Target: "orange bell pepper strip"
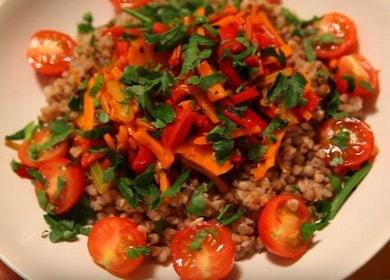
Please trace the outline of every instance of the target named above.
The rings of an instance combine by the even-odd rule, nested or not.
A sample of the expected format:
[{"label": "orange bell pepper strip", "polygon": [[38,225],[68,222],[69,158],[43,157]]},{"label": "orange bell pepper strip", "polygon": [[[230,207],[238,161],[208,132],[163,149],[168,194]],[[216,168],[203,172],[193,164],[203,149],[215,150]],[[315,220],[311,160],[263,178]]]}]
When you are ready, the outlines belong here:
[{"label": "orange bell pepper strip", "polygon": [[138,144],[147,147],[150,151],[154,152],[153,153],[160,162],[163,169],[168,169],[173,163],[175,159],[174,154],[170,151],[164,147],[155,139],[147,133],[146,129],[141,128],[135,131],[132,136]]},{"label": "orange bell pepper strip", "polygon": [[93,129],[96,124],[95,109],[95,97],[91,96],[89,93],[91,89],[94,85],[96,81],[97,77],[97,73],[89,82],[88,84],[88,88],[85,93],[84,95],[83,106],[83,111],[80,117],[76,121],[78,126],[83,130],[89,130]]},{"label": "orange bell pepper strip", "polygon": [[160,161],[156,163],[156,168],[157,180],[159,184],[160,188],[160,190],[162,193],[168,190],[170,186],[170,182],[167,172],[162,169]]},{"label": "orange bell pepper strip", "polygon": [[154,51],[154,46],[146,42],[144,38],[139,38],[133,41],[132,41],[130,46],[128,50],[127,58],[129,65],[136,66],[142,66],[149,65],[154,66],[160,63],[166,63],[167,60],[166,53],[158,53]]},{"label": "orange bell pepper strip", "polygon": [[[226,91],[221,83],[217,83],[208,89],[208,97],[211,102],[214,102],[222,99],[229,95],[227,91]],[[215,72],[214,71],[209,63],[205,60],[199,64],[197,68],[198,72],[201,76],[207,76],[211,75]]]},{"label": "orange bell pepper strip", "polygon": [[175,151],[176,154],[180,154],[184,158],[197,164],[202,167],[202,169],[206,171],[210,174],[215,176],[219,176],[228,172],[234,167],[228,160],[222,164],[218,164],[215,158],[214,152],[210,145],[204,146],[195,145],[188,141],[187,143],[177,148]]},{"label": "orange bell pepper strip", "polygon": [[[129,123],[133,121],[134,117],[134,109],[136,109],[135,102],[134,100],[130,100],[127,104],[122,103],[125,97],[121,89],[119,82],[112,80],[106,82],[107,91],[103,94],[102,99],[102,104],[104,104],[103,109],[107,109],[106,102],[108,106],[108,111],[106,111],[110,116],[111,119],[117,122]],[[105,96],[109,93],[109,97]]]},{"label": "orange bell pepper strip", "polygon": [[252,174],[255,180],[259,180],[263,178],[266,174],[269,169],[275,165],[276,158],[283,139],[285,135],[286,131],[287,130],[282,130],[277,133],[276,134],[276,142],[269,145],[266,153],[264,156],[263,161],[259,163],[256,167],[251,170],[251,174]]}]

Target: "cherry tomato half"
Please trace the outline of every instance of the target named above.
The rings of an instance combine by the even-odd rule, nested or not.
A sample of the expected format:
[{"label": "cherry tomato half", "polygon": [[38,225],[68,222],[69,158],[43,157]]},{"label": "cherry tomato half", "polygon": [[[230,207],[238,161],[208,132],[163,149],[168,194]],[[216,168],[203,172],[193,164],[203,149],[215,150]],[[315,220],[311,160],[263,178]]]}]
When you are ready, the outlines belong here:
[{"label": "cherry tomato half", "polygon": [[369,126],[364,122],[358,119],[350,117],[338,120],[332,118],[325,122],[321,130],[321,141],[322,147],[327,151],[327,160],[330,166],[334,168],[336,171],[357,170],[361,164],[372,158],[375,150],[374,136]]},{"label": "cherry tomato half", "polygon": [[348,83],[345,77],[351,77],[354,81],[355,87],[352,94],[364,97],[371,97],[376,94],[379,90],[379,83],[378,72],[374,68],[362,55],[358,54],[354,54],[350,55],[344,56],[338,60],[336,77],[336,82],[337,88],[340,92],[344,93],[348,91]]},{"label": "cherry tomato half", "polygon": [[29,155],[29,151],[33,145],[38,144],[42,144],[49,140],[51,136],[51,131],[47,128],[45,128],[36,132],[33,136],[31,140],[24,142],[21,146],[18,151],[18,156],[23,164],[29,167],[37,167],[41,164],[45,162],[50,161],[54,159],[60,158],[65,156],[68,150],[68,142],[63,142],[50,149],[41,152],[37,159],[32,159]]},{"label": "cherry tomato half", "polygon": [[54,159],[40,165],[39,171],[46,180],[46,185],[38,181],[35,182],[36,191],[44,190],[46,194],[49,203],[53,205],[55,214],[61,214],[66,212],[79,202],[84,191],[84,177],[83,172],[80,166],[73,164],[67,159]]},{"label": "cherry tomato half", "polygon": [[341,42],[329,43],[325,42],[316,44],[316,53],[319,58],[328,59],[333,58],[337,58],[342,56],[353,52],[357,50],[358,44],[357,31],[355,25],[351,19],[344,15],[337,13],[331,13],[326,15],[315,25],[318,30],[318,35],[320,36],[326,34],[333,36]]},{"label": "cherry tomato half", "polygon": [[266,205],[260,215],[258,223],[258,229],[260,238],[267,249],[271,253],[284,258],[297,259],[301,257],[309,248],[312,240],[304,241],[300,231],[303,224],[312,221],[311,212],[302,199],[297,196],[289,194],[282,194],[271,199]]},{"label": "cherry tomato half", "polygon": [[127,257],[127,250],[133,246],[145,246],[146,242],[145,235],[138,230],[136,225],[129,218],[115,217],[109,217],[100,220],[94,225],[88,237],[88,249],[90,254],[95,262],[113,274],[120,277],[127,277],[140,266],[143,261],[143,257],[142,256],[132,260]]},{"label": "cherry tomato half", "polygon": [[[192,279],[196,280],[207,279],[212,280],[221,279],[227,276],[233,267],[235,255],[235,248],[229,231],[223,226],[214,222],[205,222],[197,225],[186,227],[176,233],[172,241],[172,256],[174,268],[179,276],[183,279],[188,280]],[[194,244],[199,240],[197,249]]]},{"label": "cherry tomato half", "polygon": [[150,2],[150,0],[110,0],[117,10],[119,11],[124,8],[130,8],[130,9],[142,7]]},{"label": "cherry tomato half", "polygon": [[57,31],[49,30],[41,30],[32,35],[27,53],[28,60],[38,73],[49,75],[57,75],[68,69],[76,44],[72,38],[65,34]]}]

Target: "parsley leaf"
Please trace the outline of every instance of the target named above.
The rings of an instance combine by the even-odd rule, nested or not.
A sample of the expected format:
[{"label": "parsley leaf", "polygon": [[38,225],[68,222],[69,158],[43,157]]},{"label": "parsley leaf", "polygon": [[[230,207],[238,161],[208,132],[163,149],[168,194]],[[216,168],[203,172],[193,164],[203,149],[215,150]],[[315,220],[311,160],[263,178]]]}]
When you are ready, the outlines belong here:
[{"label": "parsley leaf", "polygon": [[[372,163],[366,163],[363,167],[354,173],[350,178],[346,179],[342,187],[334,198],[326,208],[326,212],[324,216],[321,220],[314,223],[306,223],[301,226],[301,233],[304,239],[307,240],[313,235],[315,231],[321,230],[327,226],[335,217],[341,208],[347,200],[351,194],[357,187],[367,174],[368,174],[372,167]],[[342,184],[338,182],[338,184]]]},{"label": "parsley leaf", "polygon": [[212,129],[207,135],[207,140],[211,141],[213,143],[212,147],[216,154],[216,159],[218,163],[222,163],[229,159],[229,158],[234,147],[234,142],[232,138],[231,137],[231,133],[230,129],[225,126],[217,126]]},{"label": "parsley leaf", "polygon": [[285,67],[286,65],[286,58],[283,52],[282,51],[278,51],[273,47],[269,47],[262,50],[261,51],[261,55],[265,57],[269,57],[270,56],[276,58],[279,63],[281,67]]},{"label": "parsley leaf", "polygon": [[259,163],[262,160],[268,149],[268,146],[262,145],[260,145],[256,143],[252,144],[251,144],[249,149],[247,153],[247,158],[251,161],[255,163]]},{"label": "parsley leaf", "polygon": [[60,177],[57,177],[57,185],[55,197],[57,198],[60,197],[62,191],[66,184],[66,178],[62,176],[58,176]]},{"label": "parsley leaf", "polygon": [[316,60],[316,55],[314,47],[312,41],[309,39],[304,39],[303,42],[304,50],[306,57],[309,62],[312,62]]},{"label": "parsley leaf", "polygon": [[156,119],[161,121],[166,124],[171,123],[175,120],[176,116],[175,110],[170,105],[166,104],[162,104],[158,106],[152,111],[153,118],[154,116]]},{"label": "parsley leaf", "polygon": [[342,130],[338,132],[331,138],[331,141],[342,150],[348,149],[351,136],[349,131],[347,130]]},{"label": "parsley leaf", "polygon": [[347,91],[350,93],[354,92],[356,88],[356,86],[355,79],[353,77],[349,76],[344,76],[341,78],[347,82]]},{"label": "parsley leaf", "polygon": [[157,34],[148,34],[147,33],[146,38],[150,43],[155,44],[155,49],[158,51],[165,51],[173,49],[178,45],[184,40],[186,36],[187,28],[185,25],[178,25],[161,34],[155,35]]},{"label": "parsley leaf", "polygon": [[102,74],[98,74],[94,85],[91,88],[89,92],[89,95],[93,97],[97,97],[96,96],[103,88],[105,83],[105,79],[103,75]]},{"label": "parsley leaf", "polygon": [[360,86],[364,89],[371,93],[375,92],[374,91],[374,88],[372,84],[371,83],[364,80],[361,80],[359,83]]},{"label": "parsley leaf", "polygon": [[335,155],[330,161],[329,164],[330,166],[335,167],[342,165],[344,162],[343,158],[339,155]]},{"label": "parsley leaf", "polygon": [[8,135],[4,138],[7,140],[30,140],[32,137],[37,128],[38,128],[35,122],[29,122],[25,127],[18,131],[10,135]]},{"label": "parsley leaf", "polygon": [[312,37],[312,40],[314,44],[324,45],[325,44],[341,44],[343,41],[343,39],[336,36],[330,33],[319,33],[321,34],[317,34]]},{"label": "parsley leaf", "polygon": [[267,138],[271,138],[277,131],[279,131],[288,125],[288,121],[286,121],[278,117],[277,117],[273,119],[272,120],[267,127],[263,132],[263,136]]},{"label": "parsley leaf", "polygon": [[92,24],[93,20],[93,17],[91,13],[89,12],[83,15],[83,22],[79,23],[78,26],[78,33],[83,34],[87,34],[93,32],[95,29]]},{"label": "parsley leaf", "polygon": [[219,83],[225,82],[226,78],[222,73],[217,72],[210,75],[201,77],[197,76],[193,76],[188,79],[187,82],[192,85],[199,85],[202,89],[207,90],[211,87]]},{"label": "parsley leaf", "polygon": [[[236,211],[231,211],[232,209],[232,204],[227,204],[220,213],[217,218],[218,222],[226,226],[233,223],[242,217],[242,216],[245,212],[245,210],[241,208]],[[231,212],[231,215],[230,216],[226,215],[230,212]]]},{"label": "parsley leaf", "polygon": [[206,240],[206,239],[209,234],[209,230],[205,229],[200,229],[202,230],[197,231],[193,239],[189,245],[187,249],[191,252],[200,250],[203,244]]},{"label": "parsley leaf", "polygon": [[211,55],[211,50],[207,49],[202,51],[198,48],[201,46],[211,47],[215,43],[206,37],[196,34],[192,34],[189,40],[189,43],[184,46],[183,59],[183,63],[181,71],[181,75],[187,74],[191,70],[195,68],[200,62],[201,60],[209,58]]},{"label": "parsley leaf", "polygon": [[130,246],[127,251],[127,255],[130,260],[134,260],[140,257],[149,255],[151,254],[151,250],[149,247],[145,246]]},{"label": "parsley leaf", "polygon": [[201,216],[207,208],[204,199],[204,194],[207,190],[208,189],[206,184],[202,184],[194,191],[192,195],[189,203],[187,208],[187,212],[194,216]]},{"label": "parsley leaf", "polygon": [[280,99],[284,99],[284,106],[289,109],[297,106],[302,104],[304,99],[304,91],[307,81],[304,76],[300,73],[290,76],[286,76],[281,73],[279,73],[273,85],[270,89],[267,94],[267,98],[268,102],[274,102]]},{"label": "parsley leaf", "polygon": [[41,144],[32,144],[28,152],[30,158],[35,160],[40,157],[40,153],[51,148],[64,141],[68,138],[73,131],[73,127],[71,124],[67,124],[64,119],[58,119],[53,122],[49,125],[49,129],[51,134],[51,137],[45,142]]},{"label": "parsley leaf", "polygon": [[180,192],[182,186],[188,178],[190,174],[190,170],[188,170],[186,171],[180,175],[173,185],[166,191],[162,194],[166,197],[172,197],[178,193]]}]

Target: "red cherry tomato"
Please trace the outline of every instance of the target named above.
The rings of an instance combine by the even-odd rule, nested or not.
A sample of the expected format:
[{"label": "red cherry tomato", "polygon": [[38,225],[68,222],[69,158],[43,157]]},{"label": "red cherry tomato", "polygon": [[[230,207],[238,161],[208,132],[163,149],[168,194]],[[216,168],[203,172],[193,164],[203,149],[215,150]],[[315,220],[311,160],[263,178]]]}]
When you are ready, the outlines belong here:
[{"label": "red cherry tomato", "polygon": [[28,61],[35,69],[39,73],[47,75],[57,75],[68,69],[76,44],[72,38],[65,34],[57,31],[49,30],[41,30],[32,35],[27,52]]},{"label": "red cherry tomato", "polygon": [[128,276],[140,266],[143,261],[143,257],[139,257],[133,260],[128,258],[127,253],[128,249],[134,246],[145,246],[146,242],[145,235],[138,230],[136,225],[129,218],[115,217],[109,217],[99,220],[93,227],[88,237],[88,249],[91,256],[96,263],[115,275],[123,278]]},{"label": "red cherry tomato", "polygon": [[48,161],[59,158],[63,157],[67,154],[68,148],[68,142],[63,142],[52,148],[51,149],[42,151],[37,159],[30,158],[29,153],[30,148],[35,144],[42,144],[49,140],[51,136],[50,130],[47,128],[45,128],[36,132],[33,136],[31,140],[24,142],[21,146],[18,151],[18,156],[23,164],[29,167],[37,167],[41,164]]},{"label": "red cherry tomato", "polygon": [[[46,180],[46,185],[38,181],[35,182],[36,191],[44,190],[46,194],[49,203],[53,205],[55,214],[61,214],[66,212],[79,202],[84,191],[84,175],[80,166],[73,164],[67,159],[54,159],[40,165],[39,171]],[[58,182],[62,179],[62,183]]]},{"label": "red cherry tomato", "polygon": [[[369,126],[364,122],[355,118],[349,117],[340,120],[332,119],[325,122],[321,130],[321,139],[322,147],[327,151],[327,161],[335,170],[339,171],[354,170],[358,169],[360,165],[366,161],[371,159],[375,151],[374,136]],[[336,140],[341,136],[341,132],[347,135],[346,145],[340,146],[340,141]]]},{"label": "red cherry tomato", "polygon": [[260,238],[267,249],[271,253],[281,257],[293,259],[299,259],[309,248],[312,240],[304,241],[300,229],[303,224],[311,221],[311,212],[302,199],[297,196],[288,194],[282,194],[271,199],[266,205],[260,215],[258,223],[258,229]]},{"label": "red cherry tomato", "polygon": [[331,43],[317,44],[315,47],[317,56],[324,59],[337,58],[342,56],[353,52],[357,50],[358,44],[357,31],[355,25],[351,19],[344,15],[337,13],[331,13],[324,16],[316,25],[316,26],[319,31],[318,35],[325,34],[329,34],[334,36],[340,40],[340,43]]},{"label": "red cherry tomato", "polygon": [[352,94],[364,97],[371,97],[378,93],[379,89],[379,83],[378,72],[374,68],[362,55],[358,54],[351,54],[353,55],[342,56],[338,61],[337,68],[337,72],[335,76],[336,80],[337,89],[343,93],[348,92],[348,83],[345,77],[350,77],[354,80],[355,84],[355,88],[351,94]]},{"label": "red cherry tomato", "polygon": [[142,7],[150,2],[150,0],[110,0],[117,10],[120,10],[126,8],[130,8],[130,9]]},{"label": "red cherry tomato", "polygon": [[[212,280],[221,279],[227,276],[233,267],[235,255],[235,248],[229,231],[223,226],[214,222],[205,222],[197,225],[184,228],[176,233],[172,241],[172,256],[174,267],[178,275],[183,279],[187,280],[196,279],[196,280],[207,279]],[[202,241],[197,249],[191,248],[194,243],[202,234],[203,237]]]}]

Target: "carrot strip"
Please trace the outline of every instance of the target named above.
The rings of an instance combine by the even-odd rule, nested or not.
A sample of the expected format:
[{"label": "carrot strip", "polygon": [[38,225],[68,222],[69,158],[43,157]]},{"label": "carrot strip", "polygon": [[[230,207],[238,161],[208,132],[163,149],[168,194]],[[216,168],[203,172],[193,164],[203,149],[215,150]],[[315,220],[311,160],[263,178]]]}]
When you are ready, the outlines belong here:
[{"label": "carrot strip", "polygon": [[[227,91],[226,91],[221,83],[219,83],[214,85],[208,89],[208,97],[211,102],[214,102],[224,98],[229,95]],[[199,64],[197,68],[198,72],[201,76],[208,76],[214,73],[214,71],[209,63],[205,60]]]},{"label": "carrot strip", "polygon": [[268,146],[268,148],[266,154],[264,155],[263,162],[259,163],[256,167],[251,170],[251,174],[252,174],[255,180],[259,180],[263,178],[266,174],[269,169],[275,165],[276,158],[283,139],[286,132],[286,130],[281,130],[283,131],[279,131],[276,135],[276,142]]},{"label": "carrot strip", "polygon": [[126,126],[122,126],[124,125],[120,126],[119,125],[119,129],[117,137],[117,150],[126,150],[128,146],[128,134]]},{"label": "carrot strip", "polygon": [[114,140],[110,134],[106,133],[107,134],[104,134],[103,138],[105,141],[107,145],[110,149],[115,150],[116,146]]},{"label": "carrot strip", "polygon": [[156,157],[161,163],[163,169],[167,169],[171,166],[174,161],[174,154],[170,151],[162,146],[159,142],[147,133],[146,129],[140,129],[136,131],[135,131],[133,135],[132,135],[139,145],[142,145],[146,147],[151,150]]},{"label": "carrot strip", "polygon": [[12,149],[18,151],[22,145],[10,140],[5,140],[5,144],[7,147]]}]

